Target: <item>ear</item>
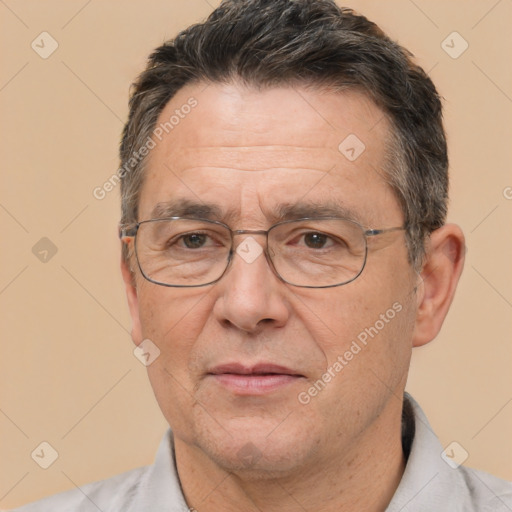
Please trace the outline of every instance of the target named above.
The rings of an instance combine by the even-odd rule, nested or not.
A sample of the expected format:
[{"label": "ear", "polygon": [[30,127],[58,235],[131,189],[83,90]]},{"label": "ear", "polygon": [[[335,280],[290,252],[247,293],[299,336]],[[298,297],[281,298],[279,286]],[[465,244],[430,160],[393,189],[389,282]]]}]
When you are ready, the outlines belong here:
[{"label": "ear", "polygon": [[132,329],[131,334],[133,342],[138,346],[143,341],[139,312],[138,296],[135,279],[135,275],[130,266],[130,262],[121,255],[121,270],[124,282],[130,314],[132,321]]},{"label": "ear", "polygon": [[458,281],[463,269],[465,253],[464,235],[459,227],[453,224],[446,224],[432,233],[427,246],[425,260],[419,277],[420,281],[417,291],[418,302],[415,326],[413,337],[413,347],[421,346],[429,342],[436,337],[440,330],[453,299]]}]

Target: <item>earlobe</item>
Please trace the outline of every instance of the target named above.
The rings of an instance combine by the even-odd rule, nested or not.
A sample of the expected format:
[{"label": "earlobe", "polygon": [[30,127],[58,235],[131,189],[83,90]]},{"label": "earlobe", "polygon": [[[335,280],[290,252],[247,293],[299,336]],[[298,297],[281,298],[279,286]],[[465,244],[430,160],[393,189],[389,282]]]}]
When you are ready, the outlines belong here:
[{"label": "earlobe", "polygon": [[142,342],[143,338],[139,314],[138,293],[135,280],[135,275],[133,271],[130,267],[130,263],[121,254],[121,271],[125,285],[125,289],[132,323],[132,329],[131,334],[133,342],[138,345]]},{"label": "earlobe", "polygon": [[451,304],[463,268],[465,252],[464,236],[460,228],[453,224],[446,224],[432,233],[427,246],[425,259],[420,276],[421,282],[417,289],[419,294],[413,341],[413,346],[421,346],[433,340],[440,330]]}]

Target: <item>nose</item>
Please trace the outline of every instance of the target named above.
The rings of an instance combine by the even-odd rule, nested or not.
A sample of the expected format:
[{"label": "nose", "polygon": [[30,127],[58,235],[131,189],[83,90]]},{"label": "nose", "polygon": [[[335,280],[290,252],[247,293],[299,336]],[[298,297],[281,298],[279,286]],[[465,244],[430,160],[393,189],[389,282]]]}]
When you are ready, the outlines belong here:
[{"label": "nose", "polygon": [[217,283],[218,289],[218,295],[213,311],[218,320],[226,326],[232,326],[246,332],[255,333],[270,324],[274,327],[283,327],[289,317],[289,304],[285,297],[286,285],[275,275],[267,260],[262,246],[254,237],[249,236],[241,240],[236,249],[230,266],[221,280]]}]

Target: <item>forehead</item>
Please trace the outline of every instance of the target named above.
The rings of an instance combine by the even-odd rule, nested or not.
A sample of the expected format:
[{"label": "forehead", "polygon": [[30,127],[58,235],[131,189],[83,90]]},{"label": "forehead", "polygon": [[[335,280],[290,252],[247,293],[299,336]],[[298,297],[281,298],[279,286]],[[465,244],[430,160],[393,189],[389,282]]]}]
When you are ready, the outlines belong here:
[{"label": "forehead", "polygon": [[307,199],[318,205],[323,201],[337,203],[346,210],[354,210],[364,191],[388,197],[391,193],[384,176],[385,155],[389,133],[389,123],[381,110],[363,94],[355,91],[338,92],[292,87],[278,87],[261,90],[237,84],[213,84],[195,83],[182,88],[165,107],[160,116],[153,137],[156,144],[149,155],[139,208],[141,217],[149,218],[156,208],[165,209],[165,203],[183,199],[198,203],[218,204],[220,214],[229,211],[233,215],[258,211],[265,213],[265,209],[279,210],[279,203],[290,204]]}]

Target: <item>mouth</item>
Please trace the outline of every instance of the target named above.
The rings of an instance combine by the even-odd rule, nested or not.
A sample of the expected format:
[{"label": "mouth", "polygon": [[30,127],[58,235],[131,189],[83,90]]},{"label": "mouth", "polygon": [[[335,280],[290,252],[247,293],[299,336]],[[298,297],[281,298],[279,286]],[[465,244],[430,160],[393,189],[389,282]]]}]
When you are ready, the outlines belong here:
[{"label": "mouth", "polygon": [[207,375],[211,377],[220,385],[238,395],[259,395],[279,390],[306,377],[292,369],[282,366],[269,363],[261,363],[251,366],[247,366],[237,363],[230,363],[217,366],[210,370]]}]

